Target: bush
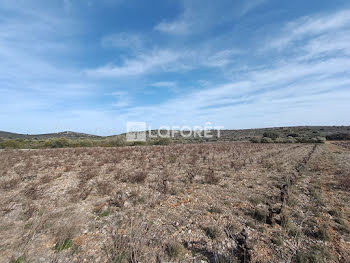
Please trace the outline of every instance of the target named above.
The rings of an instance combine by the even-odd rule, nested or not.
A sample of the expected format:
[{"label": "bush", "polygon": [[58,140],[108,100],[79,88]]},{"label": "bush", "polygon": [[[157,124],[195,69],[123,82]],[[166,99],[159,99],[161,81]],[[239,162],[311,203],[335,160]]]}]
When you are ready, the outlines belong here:
[{"label": "bush", "polygon": [[267,137],[263,137],[261,140],[261,143],[273,143],[273,140],[271,138]]},{"label": "bush", "polygon": [[323,137],[297,137],[296,140],[299,143],[325,143],[325,138]]},{"label": "bush", "polygon": [[327,135],[326,138],[328,140],[350,140],[350,134],[346,133],[334,133],[336,134]]},{"label": "bush", "polygon": [[321,136],[317,137],[316,138],[316,143],[325,143],[326,142],[326,138],[324,137],[319,137]]},{"label": "bush", "polygon": [[152,143],[152,144],[157,145],[168,145],[172,143],[170,142],[172,142],[170,138],[159,138],[161,139],[154,140]]},{"label": "bush", "polygon": [[132,143],[132,146],[142,146],[146,145],[146,142],[144,141],[136,141]]},{"label": "bush", "polygon": [[292,136],[288,136],[285,141],[287,143],[296,143],[296,139]]},{"label": "bush", "polygon": [[177,243],[171,243],[173,244],[168,244],[166,247],[166,251],[170,259],[177,259],[182,255],[183,251],[183,246],[181,244]]},{"label": "bush", "polygon": [[124,146],[126,145],[126,141],[125,137],[120,137],[121,136],[111,139],[108,140],[109,146],[115,147],[120,146]]},{"label": "bush", "polygon": [[261,139],[257,137],[252,137],[254,138],[251,138],[250,142],[255,143],[260,143],[261,141]]},{"label": "bush", "polygon": [[140,184],[144,183],[148,176],[148,174],[144,171],[136,171],[134,175],[130,176],[129,182],[132,183],[140,183]]},{"label": "bush", "polygon": [[[91,147],[93,146],[93,142],[91,140],[87,139],[80,139],[82,140],[77,140],[75,143],[76,144],[71,147]],[[74,144],[74,142],[72,143]]]},{"label": "bush", "polygon": [[204,228],[204,232],[205,231],[207,236],[212,239],[214,239],[218,237],[219,235],[219,229],[217,227],[213,226],[212,227],[208,227]]},{"label": "bush", "polygon": [[221,208],[217,207],[211,207],[208,211],[211,213],[215,213],[220,214],[223,212]]},{"label": "bush", "polygon": [[62,148],[71,146],[72,144],[69,139],[63,138],[53,138],[55,139],[50,139],[45,142],[45,147],[52,148]]},{"label": "bush", "polygon": [[273,140],[277,139],[279,136],[277,133],[271,132],[265,132],[264,134],[263,132],[263,137],[265,137],[269,138]]},{"label": "bush", "polygon": [[220,178],[217,176],[215,174],[214,170],[210,169],[212,170],[208,170],[210,171],[206,173],[204,177],[205,183],[210,184],[218,184],[220,182]]},{"label": "bush", "polygon": [[54,248],[55,252],[59,252],[61,251],[69,248],[72,247],[73,243],[71,239],[66,239],[62,241],[56,243]]},{"label": "bush", "polygon": [[73,223],[68,224],[70,225],[62,225],[57,229],[54,248],[55,253],[59,252],[63,250],[71,248],[73,245],[73,241],[72,241],[74,233],[75,233],[77,229],[75,224]]},{"label": "bush", "polygon": [[265,223],[266,221],[266,212],[260,209],[256,209],[253,215],[253,218],[260,222]]},{"label": "bush", "polygon": [[274,233],[271,239],[271,242],[277,246],[281,246],[283,244],[283,240],[281,236],[281,234],[275,233]]},{"label": "bush", "polygon": [[315,237],[320,240],[326,241],[330,241],[331,238],[329,233],[327,225],[323,225],[319,227],[315,233]]},{"label": "bush", "polygon": [[4,140],[0,142],[0,146],[1,146],[0,148],[7,149],[17,149],[24,148],[24,143],[14,139],[7,139],[9,140]]}]

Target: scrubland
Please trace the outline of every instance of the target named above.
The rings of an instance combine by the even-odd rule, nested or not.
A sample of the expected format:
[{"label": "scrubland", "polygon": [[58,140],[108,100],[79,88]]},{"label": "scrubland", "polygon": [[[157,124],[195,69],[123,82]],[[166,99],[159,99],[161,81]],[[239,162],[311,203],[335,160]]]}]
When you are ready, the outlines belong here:
[{"label": "scrubland", "polygon": [[345,141],[322,144],[262,144],[222,142],[216,143],[98,148],[77,148],[22,150],[0,150],[0,262],[223,262],[350,262],[350,143]]}]

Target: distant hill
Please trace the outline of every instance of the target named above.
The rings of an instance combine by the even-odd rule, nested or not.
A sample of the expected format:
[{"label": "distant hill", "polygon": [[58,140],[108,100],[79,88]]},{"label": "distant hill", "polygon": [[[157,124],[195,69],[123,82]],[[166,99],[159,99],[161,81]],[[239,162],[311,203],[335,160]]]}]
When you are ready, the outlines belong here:
[{"label": "distant hill", "polygon": [[[277,134],[279,138],[296,137],[327,137],[333,135],[344,134],[348,134],[350,137],[350,126],[295,126],[293,127],[283,127],[261,128],[252,129],[226,130],[221,130],[219,138],[217,137],[218,133],[216,130],[211,130],[212,138],[206,139],[201,139],[197,137],[191,136],[184,138],[178,133],[175,132],[175,137],[172,139],[179,140],[183,140],[196,141],[200,140],[205,141],[248,141],[253,138],[258,137],[263,137],[265,133],[273,133]],[[147,139],[151,139],[155,137],[156,134],[158,134],[158,130],[151,130],[149,135],[149,131],[146,132]],[[113,136],[108,136],[108,138],[112,138],[121,136],[125,136],[125,133]],[[164,130],[164,134],[167,132]]]},{"label": "distant hill", "polygon": [[39,134],[29,135],[31,134],[20,134],[2,131],[0,131],[0,138],[5,139],[39,139],[39,140],[43,139],[58,138],[79,139],[84,139],[88,138],[95,139],[102,138],[99,136],[82,133],[79,133],[70,131],[66,131],[57,133]]},{"label": "distant hill", "polygon": [[[274,133],[282,138],[303,136],[306,137],[327,137],[331,135],[342,134],[350,134],[350,126],[297,126],[293,127],[281,127],[265,128],[251,129],[229,130],[220,130],[220,138],[217,137],[217,131],[213,130],[210,133],[214,136],[210,139],[205,140],[207,141],[247,141],[255,137],[262,137],[266,133]],[[57,138],[80,139],[100,139],[107,138],[111,139],[122,136],[125,136],[125,133],[119,135],[107,136],[99,136],[82,133],[78,133],[70,131],[66,131],[57,133],[41,134],[32,135],[26,134],[20,134],[2,131],[0,131],[0,138],[5,139],[44,139]],[[186,138],[182,138],[179,133],[176,133],[175,140],[181,140],[186,139],[192,141],[196,141],[200,138],[191,136]],[[157,130],[152,130],[151,135],[157,134]],[[147,138],[150,138],[149,134],[147,134]]]},{"label": "distant hill", "polygon": [[221,133],[220,140],[226,140],[245,141],[250,139],[254,137],[262,137],[266,133],[275,133],[281,138],[302,136],[307,137],[315,137],[319,136],[322,137],[326,137],[330,135],[343,133],[350,134],[350,126],[297,126],[293,127],[281,127],[265,128],[253,129],[231,130],[222,130]]}]

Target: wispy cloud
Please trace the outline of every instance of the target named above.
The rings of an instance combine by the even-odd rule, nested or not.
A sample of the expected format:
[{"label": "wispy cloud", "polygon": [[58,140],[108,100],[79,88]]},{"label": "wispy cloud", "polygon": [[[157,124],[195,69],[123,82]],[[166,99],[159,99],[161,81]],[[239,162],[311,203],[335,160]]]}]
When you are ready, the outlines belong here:
[{"label": "wispy cloud", "polygon": [[188,0],[184,1],[181,1],[183,8],[183,12],[175,19],[171,21],[167,20],[161,22],[156,25],[154,29],[164,33],[176,35],[195,35],[226,23],[242,16],[246,14],[255,8],[267,2],[269,0],[255,0],[233,1],[227,0],[217,1],[213,6],[213,2],[209,0]]},{"label": "wispy cloud", "polygon": [[283,29],[284,33],[278,38],[272,41],[268,45],[268,47],[276,48],[281,49],[285,48],[289,45],[296,41],[300,41],[306,37],[314,37],[324,33],[330,33],[334,30],[338,30],[344,28],[348,28],[350,24],[350,10],[344,10],[335,13],[329,14],[309,16],[304,17],[292,22],[288,23]]},{"label": "wispy cloud", "polygon": [[234,61],[234,56],[241,54],[241,51],[237,49],[233,49],[217,50],[216,48],[212,49],[202,49],[156,49],[149,53],[144,53],[140,52],[134,56],[124,60],[120,66],[110,64],[93,69],[89,69],[84,72],[89,76],[96,77],[104,77],[115,78],[142,75],[157,72],[182,72],[191,70],[202,67],[215,68],[225,67]]},{"label": "wispy cloud", "polygon": [[243,5],[241,11],[241,15],[245,15],[257,7],[268,2],[270,0],[245,0],[247,1],[243,1]]},{"label": "wispy cloud", "polygon": [[190,29],[191,25],[190,21],[189,21],[184,17],[182,17],[177,20],[178,21],[170,22],[166,22],[164,21],[160,23],[155,26],[155,30],[159,30],[158,31],[170,34],[179,35],[184,35],[190,33]]},{"label": "wispy cloud", "polygon": [[109,65],[105,66],[95,69],[87,70],[86,72],[89,76],[98,77],[118,77],[138,75],[149,73],[153,71],[158,70],[167,71],[166,66],[170,63],[175,61],[179,58],[180,54],[174,52],[169,50],[156,50],[149,54],[145,55],[141,55],[134,59],[128,59],[120,66]]},{"label": "wispy cloud", "polygon": [[234,58],[235,55],[239,55],[243,52],[241,50],[237,49],[226,49],[228,50],[224,50],[218,51],[207,56],[203,56],[202,63],[200,63],[204,66],[213,67],[223,67],[233,62]]},{"label": "wispy cloud", "polygon": [[168,81],[165,81],[161,82],[156,82],[151,84],[150,86],[155,87],[176,87],[177,85],[177,83],[176,82]]}]

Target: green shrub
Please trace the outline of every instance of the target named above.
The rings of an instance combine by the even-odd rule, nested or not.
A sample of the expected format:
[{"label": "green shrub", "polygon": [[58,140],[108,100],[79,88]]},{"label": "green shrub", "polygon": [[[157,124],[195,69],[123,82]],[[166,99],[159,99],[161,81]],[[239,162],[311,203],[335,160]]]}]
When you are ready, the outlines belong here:
[{"label": "green shrub", "polygon": [[55,252],[59,252],[61,251],[69,248],[72,247],[73,243],[74,242],[70,239],[66,239],[62,241],[56,243],[54,248]]},{"label": "green shrub", "polygon": [[261,141],[261,139],[257,137],[254,137],[250,139],[250,142],[255,143],[260,143]]},{"label": "green shrub", "polygon": [[12,263],[21,263],[26,262],[26,259],[24,255],[21,256],[17,258],[18,259],[14,258],[11,260],[9,261]]},{"label": "green shrub", "polygon": [[152,144],[157,145],[168,145],[172,143],[170,142],[172,142],[170,138],[159,138],[161,139],[154,140],[152,143]]},{"label": "green shrub", "polygon": [[296,143],[297,142],[295,138],[292,136],[288,136],[285,140],[286,143]]},{"label": "green shrub", "polygon": [[271,132],[264,132],[263,135],[263,137],[265,137],[269,138],[273,140],[277,139],[279,136],[277,133]]},{"label": "green shrub", "polygon": [[182,256],[183,250],[183,246],[181,244],[177,243],[171,243],[166,246],[166,251],[170,259],[177,259]]},{"label": "green shrub", "polygon": [[326,142],[326,138],[325,137],[321,137],[320,136],[316,137],[316,143],[325,143]]},{"label": "green shrub", "polygon": [[297,137],[296,140],[299,143],[325,143],[325,138],[323,137]]},{"label": "green shrub", "polygon": [[215,213],[220,214],[223,212],[221,208],[217,207],[211,207],[208,211],[211,213]]},{"label": "green shrub", "polygon": [[60,148],[69,147],[71,145],[70,140],[69,140],[65,138],[52,138],[54,139],[50,139],[45,142],[45,146],[49,148]]},{"label": "green shrub", "polygon": [[75,141],[72,142],[74,148],[75,147],[92,147],[93,145],[93,141],[92,141],[88,139],[83,139]]},{"label": "green shrub", "polygon": [[329,140],[350,140],[350,134],[348,133],[334,133],[336,134],[331,134],[326,136],[326,139]]},{"label": "green shrub", "polygon": [[24,143],[18,140],[14,139],[6,139],[8,140],[4,140],[0,142],[1,148],[6,149],[17,149],[24,148]]},{"label": "green shrub", "polygon": [[261,143],[273,143],[273,140],[271,138],[267,137],[263,137],[261,140]]},{"label": "green shrub", "polygon": [[136,141],[131,144],[134,146],[142,146],[146,145],[146,142],[144,141]]},{"label": "green shrub", "polygon": [[271,239],[271,242],[277,246],[281,246],[283,244],[283,240],[280,234],[275,233],[275,235],[274,233]]}]

